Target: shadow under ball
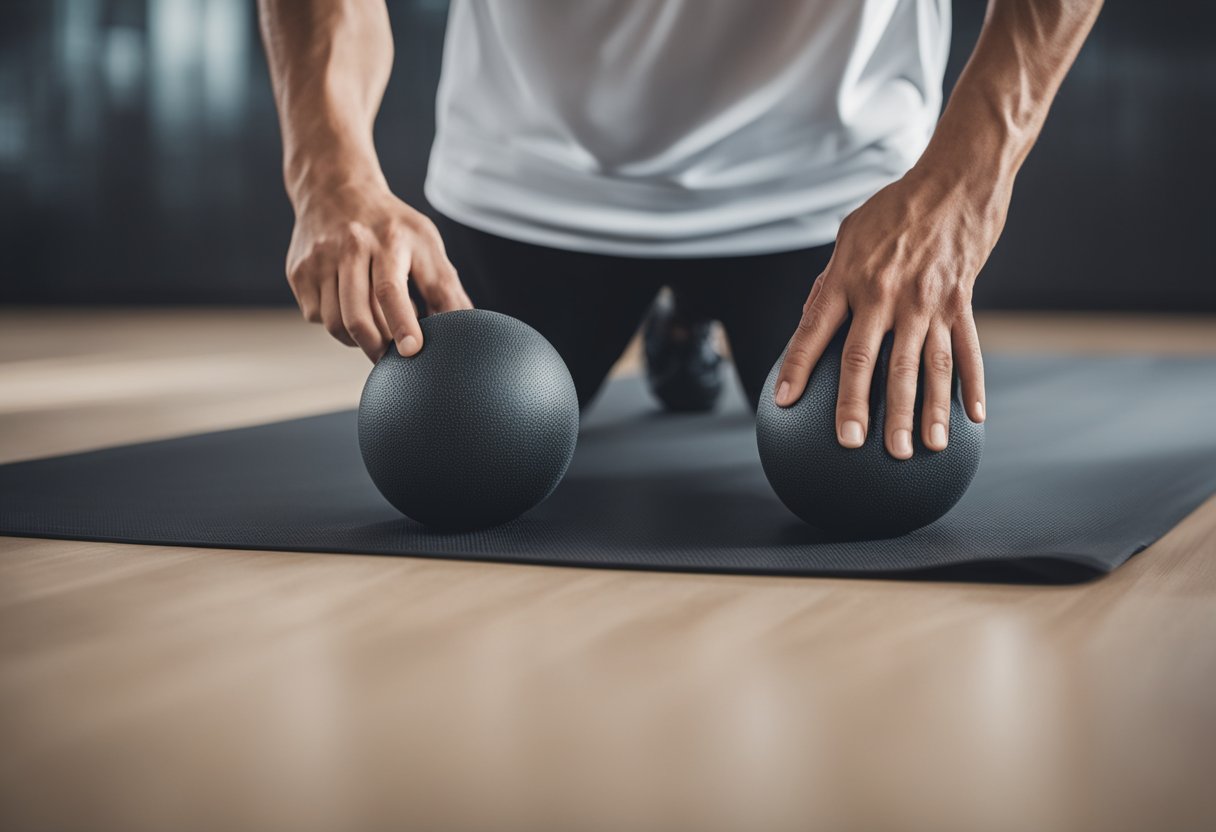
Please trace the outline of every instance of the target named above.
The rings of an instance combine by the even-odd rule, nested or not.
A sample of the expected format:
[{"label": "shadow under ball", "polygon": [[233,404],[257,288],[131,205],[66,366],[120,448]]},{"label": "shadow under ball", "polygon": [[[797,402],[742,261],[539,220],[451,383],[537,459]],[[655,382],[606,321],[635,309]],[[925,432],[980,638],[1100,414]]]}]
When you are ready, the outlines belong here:
[{"label": "shadow under ball", "polygon": [[574,383],[560,355],[542,335],[516,318],[485,310],[463,310],[428,316],[421,321],[424,344],[418,355],[404,359],[393,346],[375,365],[364,387],[358,413],[359,444],[366,469],[382,495],[403,514],[430,527],[454,530],[482,528],[513,520],[546,499],[563,478],[574,452],[579,426],[579,408]]},{"label": "shadow under ball", "polygon": [[913,456],[907,460],[894,459],[885,449],[886,383],[892,340],[890,334],[883,341],[870,393],[870,425],[862,448],[844,449],[836,439],[836,405],[846,326],[837,334],[814,369],[804,395],[790,408],[780,408],[772,401],[781,359],[772,368],[757,406],[756,437],[761,460],[767,478],[782,502],[803,521],[835,536],[856,539],[898,536],[932,523],[952,508],[967,490],[978,468],[984,443],[984,426],[971,421],[964,408],[958,378],[954,379],[947,449],[936,452],[928,449],[921,440],[922,387],[919,380],[913,430]]}]

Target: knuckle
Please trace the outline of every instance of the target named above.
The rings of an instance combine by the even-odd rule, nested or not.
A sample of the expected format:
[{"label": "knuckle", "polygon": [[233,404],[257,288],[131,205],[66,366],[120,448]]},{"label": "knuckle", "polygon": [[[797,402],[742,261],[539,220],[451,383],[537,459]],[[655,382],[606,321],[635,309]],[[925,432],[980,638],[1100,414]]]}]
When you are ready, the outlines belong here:
[{"label": "knuckle", "polygon": [[340,244],[336,240],[327,238],[318,241],[313,244],[301,262],[301,267],[309,271],[322,269],[333,263],[340,254]]},{"label": "knuckle", "polygon": [[911,289],[910,304],[913,309],[922,312],[933,309],[939,304],[941,291],[937,280],[927,276],[921,276],[914,280]]},{"label": "knuckle", "polygon": [[373,289],[373,295],[379,301],[386,304],[395,302],[399,298],[400,294],[399,288],[395,280],[386,278],[374,282]]},{"label": "knuckle", "polygon": [[931,370],[935,373],[941,376],[948,376],[952,373],[953,361],[951,353],[943,349],[936,349],[931,351],[927,362]]},{"label": "knuckle", "polygon": [[894,300],[897,289],[897,281],[889,274],[883,273],[876,276],[867,283],[867,297],[872,301],[878,303],[887,303]]},{"label": "knuckle", "polygon": [[803,370],[810,366],[810,356],[809,351],[803,345],[791,345],[787,353],[782,365],[784,372]]},{"label": "knuckle", "polygon": [[796,337],[804,339],[812,336],[817,333],[819,326],[819,317],[815,314],[813,309],[808,309],[799,320],[795,332]]},{"label": "knuckle", "polygon": [[350,222],[343,227],[339,238],[339,249],[342,254],[348,256],[359,253],[366,248],[367,240],[367,231],[360,223]]},{"label": "knuckle", "polygon": [[340,340],[345,340],[348,336],[345,328],[342,324],[340,320],[330,320],[324,322],[324,328],[330,335]]},{"label": "knuckle", "polygon": [[972,301],[972,289],[965,283],[960,283],[952,287],[949,293],[947,302],[950,309],[957,314],[965,313],[970,310]]},{"label": "knuckle", "polygon": [[412,238],[412,232],[400,222],[392,222],[383,229],[380,235],[382,245],[391,250],[399,250],[411,248]]},{"label": "knuckle", "polygon": [[841,360],[843,367],[852,371],[863,372],[871,369],[873,365],[873,354],[869,347],[858,344],[847,345],[842,353]]},{"label": "knuckle", "polygon": [[803,308],[804,317],[815,318],[825,313],[828,309],[831,300],[828,295],[829,290],[825,288],[821,288],[818,292],[814,292],[813,296],[808,296]]},{"label": "knuckle", "polygon": [[307,322],[316,324],[321,322],[321,315],[319,309],[314,306],[305,305],[301,307],[301,313],[303,317]]},{"label": "knuckle", "polygon": [[889,368],[889,376],[899,382],[915,382],[919,374],[919,361],[911,356],[907,355],[900,355],[892,358]]},{"label": "knuckle", "polygon": [[287,277],[290,284],[295,286],[307,283],[324,266],[325,260],[323,252],[319,246],[314,246],[297,261],[289,265],[287,271]]}]

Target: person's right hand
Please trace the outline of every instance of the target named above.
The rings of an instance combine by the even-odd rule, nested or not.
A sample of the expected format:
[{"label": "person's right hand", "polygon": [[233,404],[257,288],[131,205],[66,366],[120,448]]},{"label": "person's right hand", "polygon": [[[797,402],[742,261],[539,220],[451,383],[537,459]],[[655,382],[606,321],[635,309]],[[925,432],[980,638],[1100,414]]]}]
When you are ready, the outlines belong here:
[{"label": "person's right hand", "polygon": [[429,218],[395,197],[385,186],[366,186],[346,185],[307,195],[297,206],[296,221],[287,257],[287,279],[306,321],[323,324],[331,335],[344,344],[361,348],[373,362],[379,358],[393,341],[403,356],[412,356],[422,348],[422,332],[406,284],[412,278],[430,313],[473,307],[446,252],[438,230]]}]

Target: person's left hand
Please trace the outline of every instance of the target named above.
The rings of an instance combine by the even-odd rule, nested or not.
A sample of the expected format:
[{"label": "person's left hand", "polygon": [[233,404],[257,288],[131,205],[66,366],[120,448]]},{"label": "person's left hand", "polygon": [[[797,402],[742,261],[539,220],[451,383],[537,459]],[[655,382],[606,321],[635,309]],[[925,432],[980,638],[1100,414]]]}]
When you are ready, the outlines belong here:
[{"label": "person's left hand", "polygon": [[912,433],[917,383],[923,368],[922,442],[933,451],[947,446],[954,365],[958,368],[967,413],[975,423],[985,420],[985,398],[981,352],[971,307],[972,288],[1003,227],[1009,200],[1009,187],[972,183],[915,170],[878,192],[843,221],[831,261],[815,281],[777,379],[774,398],[779,406],[790,406],[800,398],[819,357],[851,312],[853,318],[843,349],[836,419],[837,441],[846,448],[861,447],[870,428],[869,395],[875,365],[885,333],[893,331],[893,346],[888,371],[885,446],[894,457],[907,460],[913,453]]}]

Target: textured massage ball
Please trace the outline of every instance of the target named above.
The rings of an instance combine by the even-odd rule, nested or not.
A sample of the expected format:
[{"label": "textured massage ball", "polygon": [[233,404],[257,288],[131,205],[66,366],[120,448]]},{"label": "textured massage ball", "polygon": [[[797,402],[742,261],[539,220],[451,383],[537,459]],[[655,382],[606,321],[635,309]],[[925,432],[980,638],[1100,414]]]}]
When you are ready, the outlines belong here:
[{"label": "textured massage ball", "polygon": [[456,530],[482,528],[512,520],[542,502],[562,480],[575,448],[579,425],[579,408],[575,387],[565,363],[550,343],[533,328],[512,317],[486,310],[463,310],[429,316],[420,321],[425,345],[417,355],[404,359],[393,346],[375,365],[364,387],[358,414],[359,443],[366,468],[382,495],[403,514],[430,527]]},{"label": "textured massage ball", "polygon": [[984,426],[971,421],[965,411],[957,378],[954,382],[947,449],[934,452],[921,442],[921,405],[923,389],[918,389],[913,435],[913,457],[905,461],[894,458],[885,449],[883,428],[886,415],[886,379],[891,350],[891,335],[883,341],[870,394],[870,422],[864,445],[857,449],[841,448],[836,439],[835,416],[842,351],[847,327],[837,334],[813,371],[804,395],[792,407],[780,408],[772,400],[781,360],[772,369],[758,403],[756,427],[757,443],[764,471],[776,494],[791,511],[807,523],[835,536],[854,539],[897,536],[930,524],[950,510],[964,494],[977,471],[984,443]]}]

